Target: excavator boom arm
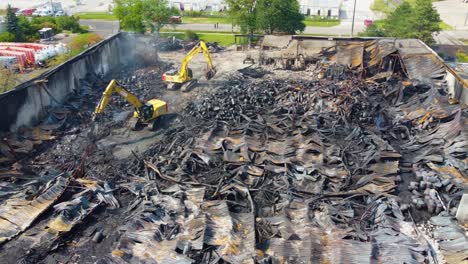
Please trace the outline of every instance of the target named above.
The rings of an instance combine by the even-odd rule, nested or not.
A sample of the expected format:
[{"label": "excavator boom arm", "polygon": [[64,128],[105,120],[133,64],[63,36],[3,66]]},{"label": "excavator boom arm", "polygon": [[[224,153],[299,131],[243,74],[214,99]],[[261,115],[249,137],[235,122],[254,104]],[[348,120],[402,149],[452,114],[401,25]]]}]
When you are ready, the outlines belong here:
[{"label": "excavator boom arm", "polygon": [[107,87],[103,93],[103,95],[100,101],[95,110],[95,114],[99,114],[103,112],[107,106],[114,91],[129,102],[131,104],[136,108],[134,109],[140,109],[143,105],[143,103],[133,94],[124,88],[118,85],[119,84],[115,81],[117,80],[112,80]]},{"label": "excavator boom arm", "polygon": [[203,52],[203,53],[208,65],[208,70],[213,70],[214,68],[212,61],[212,59],[208,48],[205,43],[206,42],[200,41],[200,46]]},{"label": "excavator boom arm", "polygon": [[189,62],[193,59],[195,55],[201,51],[202,51],[207,62],[209,71],[213,71],[215,69],[214,68],[209,50],[205,43],[206,42],[200,41],[199,44],[194,47],[184,58],[181,64],[180,71],[179,69],[179,74],[185,79],[188,75],[188,66]]}]

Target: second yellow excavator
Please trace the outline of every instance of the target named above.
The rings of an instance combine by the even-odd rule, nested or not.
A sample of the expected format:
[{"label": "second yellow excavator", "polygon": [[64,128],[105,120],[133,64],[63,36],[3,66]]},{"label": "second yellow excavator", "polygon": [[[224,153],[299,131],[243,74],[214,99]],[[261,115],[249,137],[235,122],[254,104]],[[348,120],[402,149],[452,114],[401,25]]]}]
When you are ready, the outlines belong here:
[{"label": "second yellow excavator", "polygon": [[140,124],[147,125],[150,130],[154,130],[156,127],[158,117],[168,113],[168,107],[167,103],[161,100],[157,99],[152,99],[145,103],[141,102],[138,97],[133,94],[118,84],[116,80],[112,80],[108,85],[104,92],[102,97],[95,110],[93,119],[103,112],[108,104],[114,91],[119,95],[125,99],[132,105],[133,105],[135,110],[133,116],[129,122],[129,127],[134,131]]},{"label": "second yellow excavator", "polygon": [[168,86],[168,89],[178,89],[180,88],[182,92],[186,92],[190,90],[197,82],[197,80],[193,78],[192,70],[188,66],[189,62],[193,59],[196,54],[202,52],[207,62],[207,69],[205,73],[206,80],[210,80],[216,74],[216,70],[213,65],[210,53],[208,48],[205,42],[200,41],[184,58],[179,69],[170,70],[162,75],[162,80],[166,82]]}]

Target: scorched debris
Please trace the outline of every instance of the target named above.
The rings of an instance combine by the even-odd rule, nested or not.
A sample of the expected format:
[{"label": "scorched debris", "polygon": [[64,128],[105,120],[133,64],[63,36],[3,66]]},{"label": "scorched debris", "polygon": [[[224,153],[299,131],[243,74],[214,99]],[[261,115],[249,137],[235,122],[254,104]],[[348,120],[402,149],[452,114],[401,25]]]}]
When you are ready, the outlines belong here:
[{"label": "scorched debris", "polygon": [[[53,112],[61,127],[57,151],[71,154],[60,157],[43,153],[35,160],[23,158],[34,146],[55,138],[51,129],[26,130],[20,138],[6,138],[0,146],[6,160],[25,159],[1,173],[13,183],[0,185],[0,240],[4,250],[0,257],[9,260],[13,254],[24,263],[42,262],[52,250],[69,256],[68,262],[91,262],[88,251],[96,255],[92,262],[106,263],[438,263],[441,259],[453,264],[468,260],[468,244],[464,231],[453,218],[461,196],[466,189],[467,161],[467,111],[459,105],[449,105],[446,94],[430,86],[406,81],[400,73],[368,76],[361,70],[319,62],[309,73],[313,78],[281,79],[260,68],[249,68],[237,73],[221,87],[188,105],[168,129],[161,131],[161,140],[144,152],[133,152],[130,158],[118,161],[86,140],[91,139],[92,125],[88,123],[93,107],[87,107],[79,113]],[[143,69],[122,79],[130,90],[146,97],[150,88],[152,94],[164,93],[161,83],[151,84],[162,69],[154,67],[146,78]],[[27,169],[48,167],[48,171],[34,179],[21,177]],[[65,125],[64,116],[69,114],[78,128]],[[41,158],[51,157],[60,164],[42,164]],[[91,98],[99,98],[99,93],[88,89]],[[71,141],[78,141],[81,146],[67,147]],[[105,127],[109,133],[117,124]]]}]

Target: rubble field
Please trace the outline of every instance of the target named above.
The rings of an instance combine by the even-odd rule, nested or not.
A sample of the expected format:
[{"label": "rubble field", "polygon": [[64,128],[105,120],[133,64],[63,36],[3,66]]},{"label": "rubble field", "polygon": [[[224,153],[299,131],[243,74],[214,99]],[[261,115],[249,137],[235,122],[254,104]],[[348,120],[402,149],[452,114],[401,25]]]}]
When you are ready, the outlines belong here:
[{"label": "rubble field", "polygon": [[[468,244],[465,227],[454,218],[467,185],[468,160],[467,105],[451,102],[443,87],[408,78],[406,65],[396,53],[381,58],[380,63],[370,63],[367,54],[363,55],[365,63],[359,67],[341,66],[333,60],[335,53],[328,49],[307,62],[307,68],[297,71],[277,69],[275,61],[250,66],[242,64],[246,53],[220,49],[212,55],[219,74],[211,81],[202,80],[204,58],[197,58],[191,65],[200,84],[190,92],[168,91],[161,79],[162,73],[183,57],[184,50],[160,51],[160,60],[152,65],[137,65],[107,77],[91,76],[68,101],[48,110],[48,116],[38,126],[3,135],[0,160],[0,262],[5,263],[352,263],[468,263]],[[116,96],[102,117],[92,123],[92,114],[106,84],[113,78],[143,99],[160,98],[168,102],[171,113],[161,118],[159,128],[154,132],[146,130],[130,131],[125,123],[132,110],[128,103]],[[393,71],[383,71],[389,63]]]}]

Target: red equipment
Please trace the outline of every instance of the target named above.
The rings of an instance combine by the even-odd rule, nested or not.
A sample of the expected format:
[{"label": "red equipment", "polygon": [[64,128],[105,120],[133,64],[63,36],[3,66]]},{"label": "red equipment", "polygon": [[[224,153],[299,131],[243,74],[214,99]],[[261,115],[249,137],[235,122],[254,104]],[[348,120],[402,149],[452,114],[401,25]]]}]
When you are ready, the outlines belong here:
[{"label": "red equipment", "polygon": [[26,9],[22,11],[23,15],[28,16],[32,16],[32,14],[36,9],[34,8],[32,9]]},{"label": "red equipment", "polygon": [[36,62],[35,61],[35,54],[40,51],[48,47],[47,45],[32,43],[20,43],[0,42],[0,56],[15,56],[17,60],[18,65],[20,66],[20,70],[22,71],[22,69],[35,66]]},{"label": "red equipment", "polygon": [[23,67],[25,67],[29,66],[28,61],[28,60],[26,57],[25,53],[17,51],[5,50],[0,50],[0,56],[15,56],[19,65]]},{"label": "red equipment", "polygon": [[31,48],[17,47],[13,46],[9,47],[5,46],[0,46],[0,50],[7,50],[16,51],[24,53],[27,59],[27,64],[31,64],[34,65],[35,63],[35,55],[34,57],[35,50]]},{"label": "red equipment", "polygon": [[14,46],[16,47],[31,48],[35,50],[35,51],[44,49],[48,47],[47,45],[32,43],[23,43],[5,42],[0,42],[0,46],[6,46],[10,47]]}]

